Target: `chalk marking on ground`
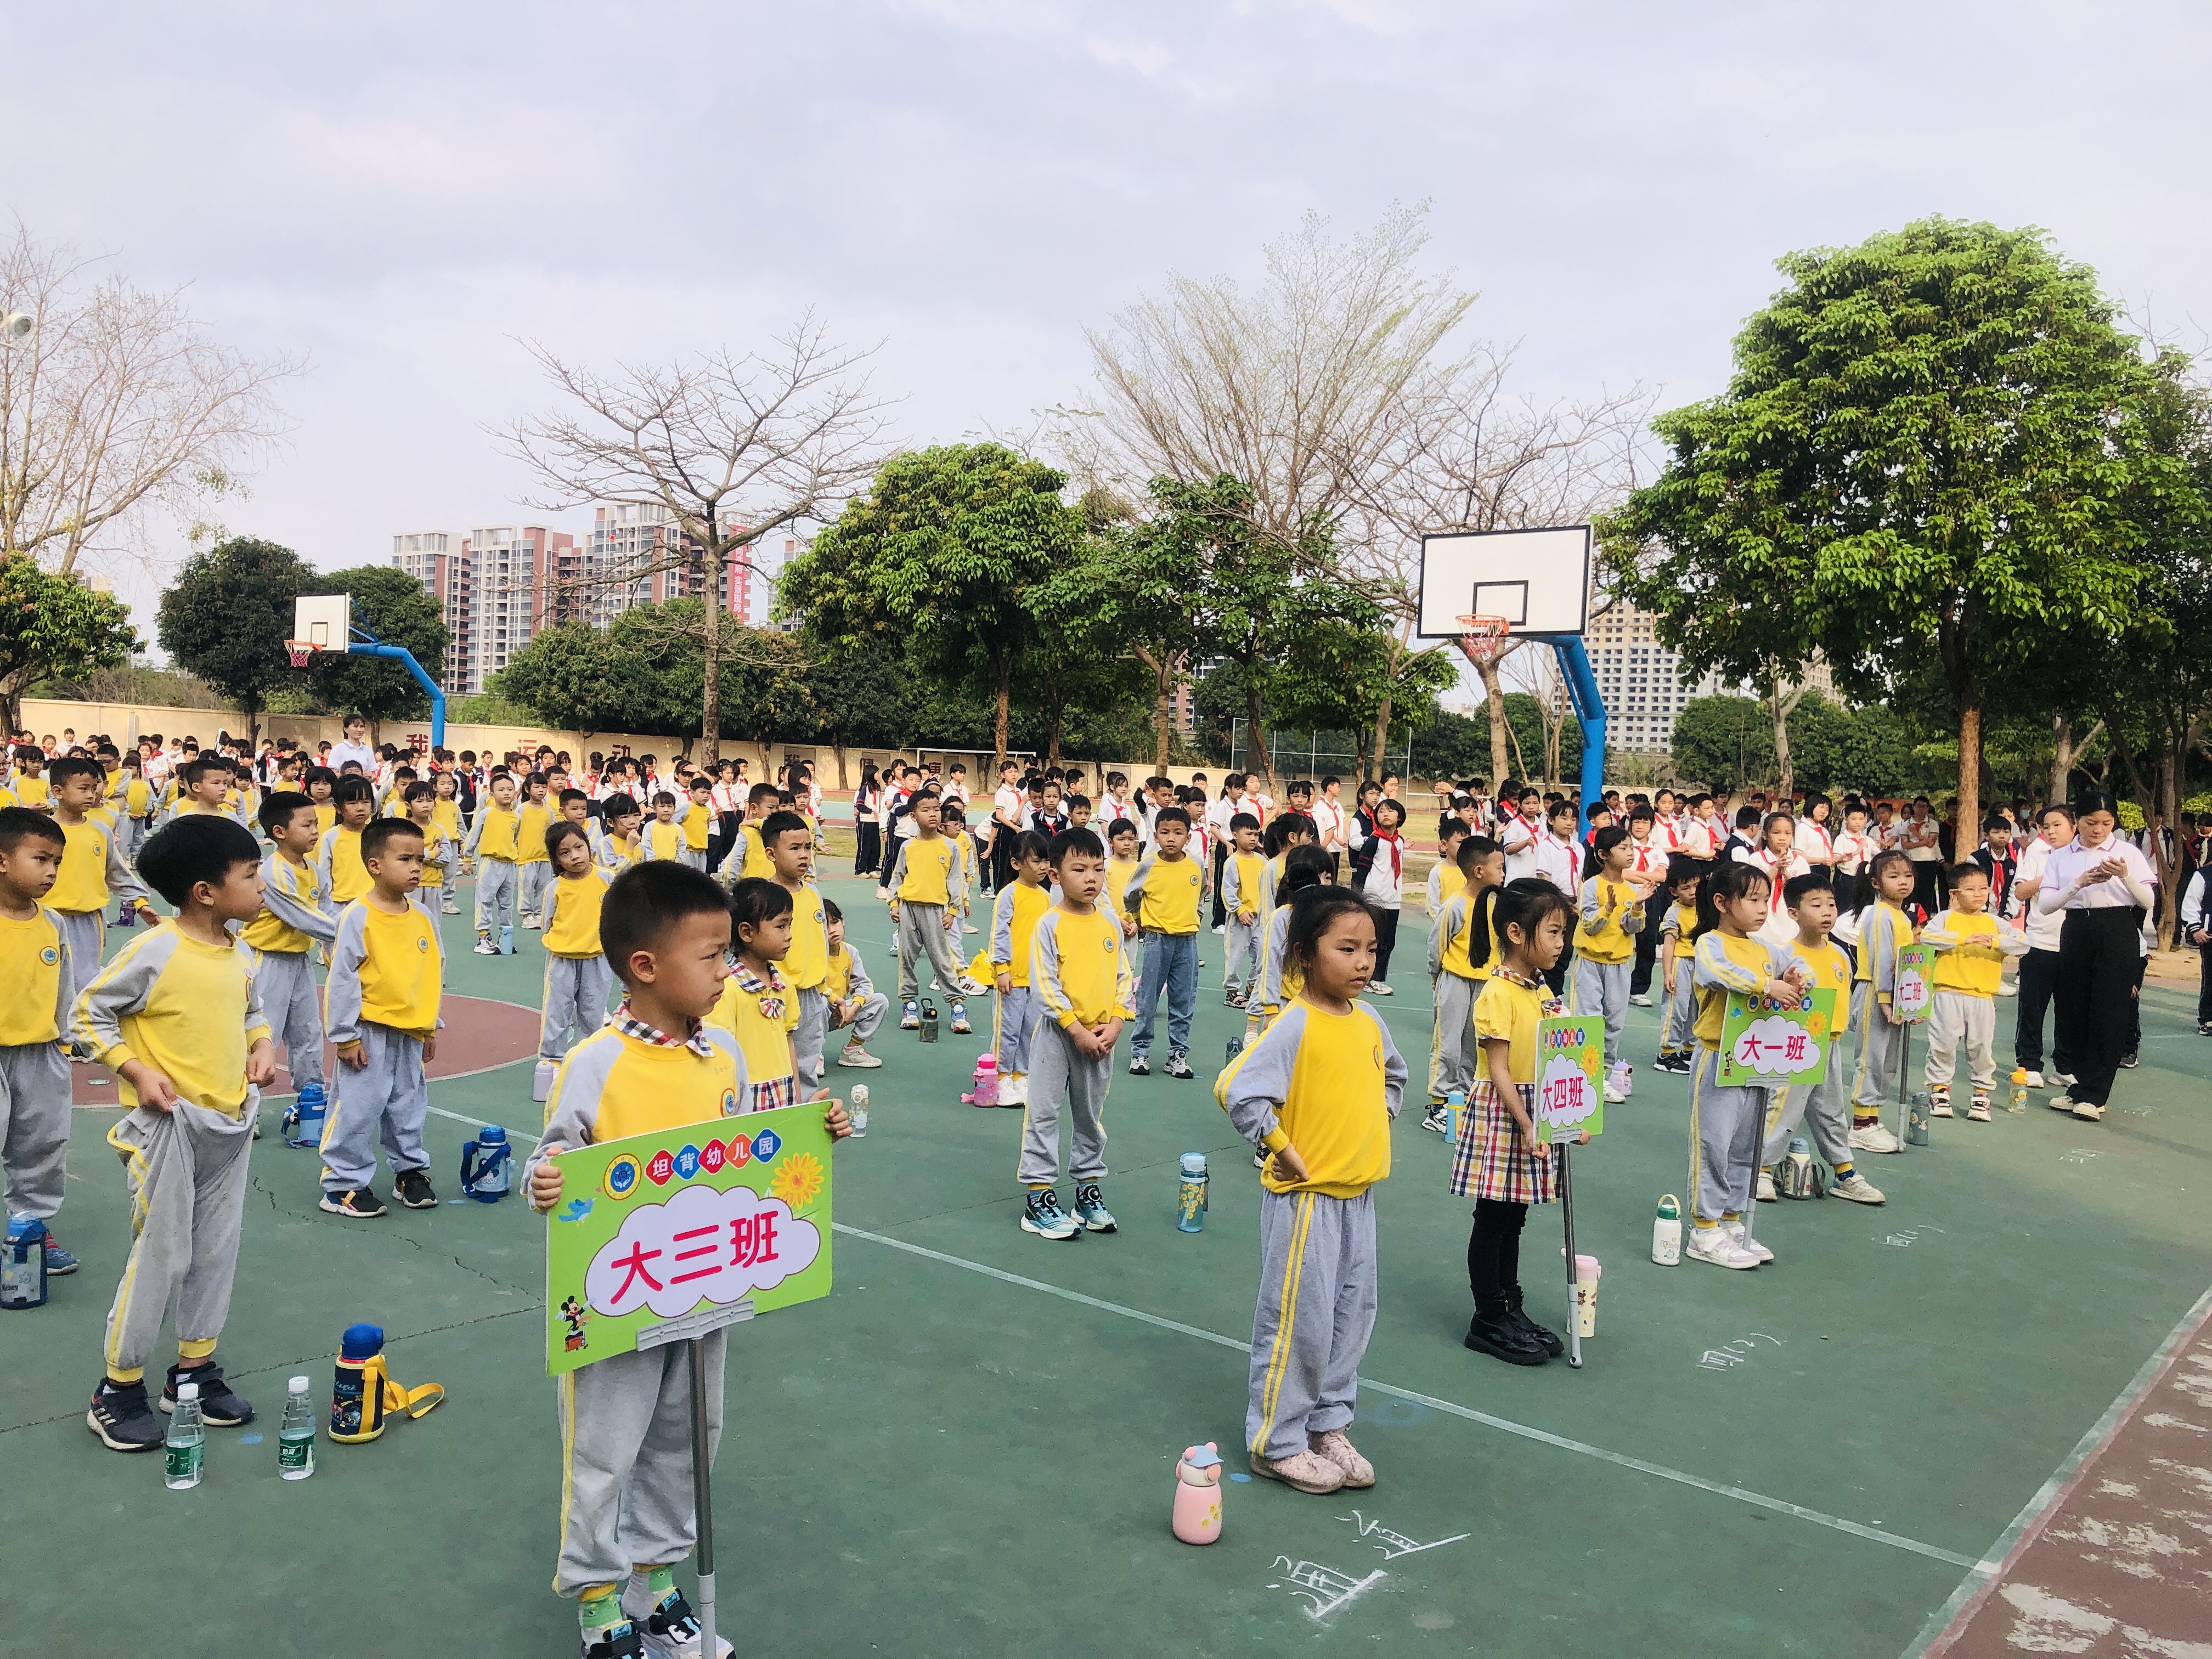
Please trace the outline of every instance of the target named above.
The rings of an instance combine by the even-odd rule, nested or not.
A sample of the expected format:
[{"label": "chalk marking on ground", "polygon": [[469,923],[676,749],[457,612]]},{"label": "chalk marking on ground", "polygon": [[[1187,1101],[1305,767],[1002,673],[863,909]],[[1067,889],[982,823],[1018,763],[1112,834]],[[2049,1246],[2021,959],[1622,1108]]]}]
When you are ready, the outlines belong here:
[{"label": "chalk marking on ground", "polygon": [[[1358,1380],[1364,1389],[1417,1404],[1521,1437],[1912,1553],[1979,1573],[1988,1569],[1972,1557],[1736,1486],[1723,1484],[1415,1391],[1389,1385],[1363,1375]],[[842,1223],[832,1223],[834,1231],[947,1265],[1248,1354],[1249,1341],[1215,1332]]]},{"label": "chalk marking on ground", "polygon": [[1919,1659],[1935,1643],[1955,1637],[1978,1607],[1980,1597],[1999,1583],[2003,1571],[2026,1547],[2066,1495],[2085,1466],[2114,1438],[2125,1420],[2175,1362],[2180,1352],[2212,1311],[2212,1287],[2206,1289],[2065,1458],[2039,1487],[1945,1602],[1929,1618],[1905,1651],[1902,1659]]}]

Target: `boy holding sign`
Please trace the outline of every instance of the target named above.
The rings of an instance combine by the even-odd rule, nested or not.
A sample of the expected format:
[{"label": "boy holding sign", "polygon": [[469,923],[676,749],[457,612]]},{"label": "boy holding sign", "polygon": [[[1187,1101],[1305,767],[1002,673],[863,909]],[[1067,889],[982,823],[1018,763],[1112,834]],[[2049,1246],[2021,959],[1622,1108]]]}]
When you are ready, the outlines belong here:
[{"label": "boy holding sign", "polygon": [[[527,1167],[529,1203],[542,1215],[562,1201],[562,1172],[551,1156],[579,1146],[714,1119],[749,1100],[746,1068],[737,1037],[704,1022],[723,991],[732,923],[728,900],[710,877],[678,862],[652,860],[623,872],[607,890],[600,912],[600,941],[626,993],[610,1024],[572,1048],[552,1086],[544,1133]],[[606,1358],[560,1376],[556,1385],[563,1470],[555,1591],[578,1599],[584,1659],[699,1650],[701,1629],[672,1573],[696,1545],[697,1514],[689,1427],[692,1416],[688,1344],[673,1342]],[[720,1430],[726,1331],[705,1335],[709,1458]],[[831,1102],[825,1119],[834,1139],[851,1133],[842,1106]]]},{"label": "boy holding sign", "polygon": [[[1769,1100],[1759,1195],[1762,1202],[1777,1197],[1771,1171],[1801,1120],[1809,1123],[1815,1147],[1833,1172],[1830,1193],[1852,1201],[1876,1206],[1885,1202],[1885,1195],[1856,1171],[1850,1139],[1850,1109],[1836,1044],[1837,1030],[1832,1025],[1823,1039],[1830,1045],[1828,1061],[1820,1082],[1775,1091]],[[1829,878],[1808,874],[1794,877],[1784,886],[1784,902],[1797,931],[1792,947],[1792,961],[1809,973],[1811,988],[1832,990],[1838,1018],[1848,1006],[1852,970],[1850,960],[1831,938],[1838,916],[1837,894]]]}]

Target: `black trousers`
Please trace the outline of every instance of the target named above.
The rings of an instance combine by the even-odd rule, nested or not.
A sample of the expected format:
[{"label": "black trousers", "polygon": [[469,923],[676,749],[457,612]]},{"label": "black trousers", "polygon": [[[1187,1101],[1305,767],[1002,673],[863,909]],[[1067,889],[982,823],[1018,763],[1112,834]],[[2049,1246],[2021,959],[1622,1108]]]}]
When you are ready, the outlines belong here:
[{"label": "black trousers", "polygon": [[1631,995],[1648,994],[1655,973],[1661,916],[1656,903],[1647,903],[1645,925],[1636,937],[1636,951],[1631,983]]},{"label": "black trousers", "polygon": [[[1226,839],[1216,839],[1212,848],[1212,926],[1218,929],[1225,926],[1226,914],[1223,900],[1221,888],[1227,853]],[[1378,962],[1377,978],[1383,977],[1382,964]]]},{"label": "black trousers", "polygon": [[2141,911],[2130,907],[2099,909],[2069,909],[2065,913],[2055,991],[2058,1046],[2070,1054],[2076,1081],[2068,1091],[2074,1099],[2099,1106],[2107,1104],[2120,1060],[2129,1050],[2130,1029],[2135,1018],[2136,992],[2142,961],[2140,948]]},{"label": "black trousers", "polygon": [[2212,1024],[2212,942],[2199,947],[2201,958],[2200,988],[2197,1018],[2200,1025]]},{"label": "black trousers", "polygon": [[1567,994],[1566,988],[1575,957],[1572,933],[1571,928],[1560,956],[1553,968],[1544,974],[1543,977],[1554,996],[1564,997]]},{"label": "black trousers", "polygon": [[1010,884],[1014,880],[1012,858],[1015,842],[1019,832],[1010,829],[1002,823],[994,826],[989,860],[991,876],[988,890],[994,893]]},{"label": "black trousers", "polygon": [[856,847],[854,873],[857,876],[876,872],[881,861],[881,826],[871,817],[864,817],[856,826]]},{"label": "black trousers", "polygon": [[1517,1274],[1520,1240],[1528,1207],[1526,1203],[1478,1199],[1474,1212],[1474,1223],[1468,1246],[1468,1267],[1470,1285],[1478,1316],[1493,1319],[1503,1316],[1519,1291]]},{"label": "black trousers", "polygon": [[[2020,965],[2014,1050],[2015,1064],[2027,1070],[2041,1071],[2044,1055],[2043,1027],[2057,981],[2060,957],[2059,952],[2031,949],[2021,960]],[[2052,1071],[2070,1074],[2075,1071],[2072,1051],[2067,1043],[2063,1022],[2051,1051]]]},{"label": "black trousers", "polygon": [[1913,892],[1909,903],[1923,906],[1926,915],[1931,918],[1944,907],[1944,890],[1941,878],[1942,866],[1939,860],[1911,862],[1915,882]]},{"label": "black trousers", "polygon": [[1376,930],[1377,952],[1374,978],[1377,981],[1387,983],[1389,969],[1397,936],[1400,912],[1397,908],[1384,908],[1374,907]]}]

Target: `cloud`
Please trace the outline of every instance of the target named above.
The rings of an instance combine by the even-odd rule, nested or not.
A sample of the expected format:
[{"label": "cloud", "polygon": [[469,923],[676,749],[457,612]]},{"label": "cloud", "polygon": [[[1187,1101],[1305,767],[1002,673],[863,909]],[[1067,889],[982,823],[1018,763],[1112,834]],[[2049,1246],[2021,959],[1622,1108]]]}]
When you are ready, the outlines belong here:
[{"label": "cloud", "polygon": [[1817,1068],[1822,1063],[1820,1041],[1808,1036],[1802,1027],[1776,1015],[1754,1021],[1739,1036],[1732,1056],[1737,1065],[1761,1076],[1788,1076]]},{"label": "cloud", "polygon": [[770,1289],[812,1264],[821,1250],[820,1233],[812,1223],[796,1218],[784,1203],[739,1185],[722,1193],[699,1183],[684,1187],[665,1204],[643,1204],[626,1216],[618,1234],[595,1253],[586,1273],[586,1299],[598,1313],[617,1316],[646,1307],[662,1320],[679,1317],[704,1301],[726,1306],[758,1290]]}]

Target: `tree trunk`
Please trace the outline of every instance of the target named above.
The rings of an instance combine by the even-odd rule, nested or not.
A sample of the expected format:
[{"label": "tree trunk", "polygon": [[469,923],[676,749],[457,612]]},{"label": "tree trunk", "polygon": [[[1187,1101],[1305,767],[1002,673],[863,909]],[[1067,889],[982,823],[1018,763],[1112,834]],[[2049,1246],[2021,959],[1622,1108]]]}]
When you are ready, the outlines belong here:
[{"label": "tree trunk", "polygon": [[1788,708],[1782,694],[1782,683],[1778,678],[1771,684],[1770,710],[1772,726],[1772,744],[1778,768],[1778,792],[1785,802],[1792,792],[1794,785],[1794,768],[1787,729]]},{"label": "tree trunk", "polygon": [[997,775],[1007,757],[1009,744],[1009,725],[1011,664],[1002,663],[998,671],[994,714],[994,776]]},{"label": "tree trunk", "polygon": [[1962,856],[1979,842],[1981,771],[1982,768],[1982,709],[1978,697],[1970,696],[1960,711],[1957,825],[1954,850],[1954,856]]},{"label": "tree trunk", "polygon": [[836,765],[837,787],[840,792],[847,791],[850,787],[848,777],[848,750],[842,742],[834,742],[832,746]]},{"label": "tree trunk", "polygon": [[[706,766],[711,770],[719,760],[720,692],[719,665],[720,594],[719,580],[707,583],[702,633],[704,678],[701,734]],[[720,562],[709,555],[709,571],[719,575]]]},{"label": "tree trunk", "polygon": [[1048,768],[1059,768],[1060,764],[1061,738],[1065,715],[1066,699],[1055,697],[1052,701],[1048,710],[1046,764]]},{"label": "tree trunk", "polygon": [[2071,717],[2063,711],[2053,714],[2052,724],[2054,754],[2046,803],[2062,802],[2067,799],[2075,750],[2071,739]]},{"label": "tree trunk", "polygon": [[1246,770],[1252,769],[1256,754],[1257,766],[1264,780],[1266,793],[1272,796],[1279,795],[1267,738],[1261,713],[1261,699],[1249,665],[1244,678],[1247,730]]},{"label": "tree trunk", "polygon": [[1504,704],[1504,692],[1497,659],[1476,661],[1476,670],[1485,690],[1490,744],[1491,784],[1493,791],[1510,775],[1508,767],[1509,725]]},{"label": "tree trunk", "polygon": [[[2182,741],[2172,744],[2161,763],[2158,799],[2159,811],[2163,815],[2166,838],[2163,842],[2155,832],[2151,835],[2150,857],[2160,880],[2160,891],[2171,896],[2180,892],[2180,858],[2182,840],[2180,828],[2181,783],[2187,761],[2186,735]],[[2171,901],[2162,906],[2157,922],[2160,949],[2176,950],[2181,943],[2179,927],[2179,905]]]},{"label": "tree trunk", "polygon": [[1387,746],[1392,707],[1392,696],[1386,691],[1379,702],[1373,734],[1373,775],[1378,779],[1387,769]]}]

